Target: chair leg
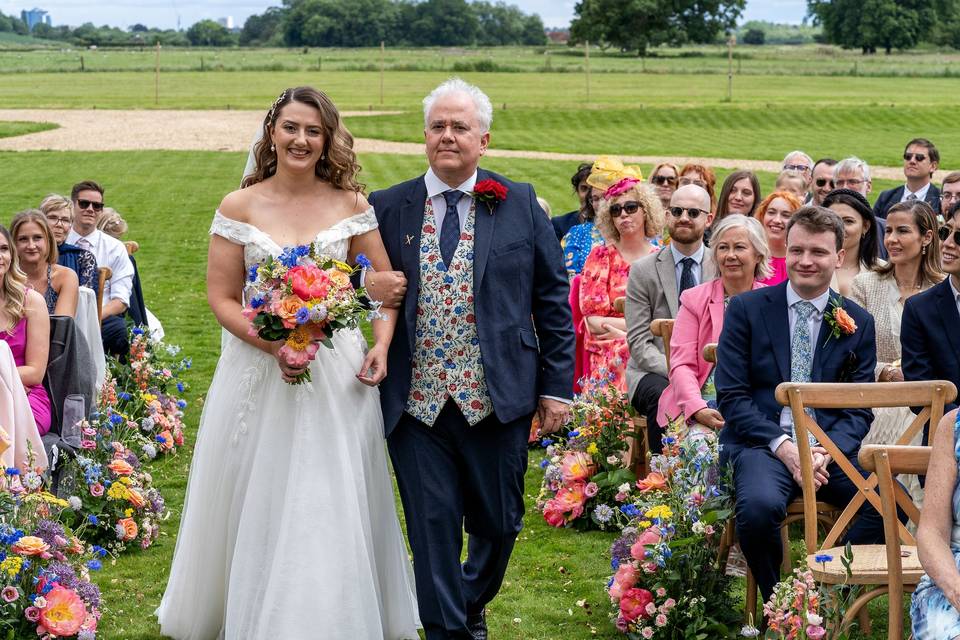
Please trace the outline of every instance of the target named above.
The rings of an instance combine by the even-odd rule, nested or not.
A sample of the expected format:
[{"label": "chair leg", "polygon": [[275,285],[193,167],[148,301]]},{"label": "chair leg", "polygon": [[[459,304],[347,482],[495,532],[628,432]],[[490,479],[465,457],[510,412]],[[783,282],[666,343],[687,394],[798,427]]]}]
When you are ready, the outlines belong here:
[{"label": "chair leg", "polygon": [[790,575],[792,571],[792,567],[789,538],[788,525],[784,524],[780,529],[780,533],[782,552],[781,571],[783,575]]},{"label": "chair leg", "polygon": [[[865,604],[857,613],[860,632],[865,636],[869,636],[871,632],[871,621],[868,609],[868,604]],[[902,631],[896,636],[897,637],[902,637]],[[888,606],[892,605],[894,603],[890,602]],[[902,616],[902,609],[901,614]]]},{"label": "chair leg", "polygon": [[758,587],[753,575],[748,567],[746,577],[745,614],[745,623],[754,625],[759,627],[760,621],[757,614]]}]

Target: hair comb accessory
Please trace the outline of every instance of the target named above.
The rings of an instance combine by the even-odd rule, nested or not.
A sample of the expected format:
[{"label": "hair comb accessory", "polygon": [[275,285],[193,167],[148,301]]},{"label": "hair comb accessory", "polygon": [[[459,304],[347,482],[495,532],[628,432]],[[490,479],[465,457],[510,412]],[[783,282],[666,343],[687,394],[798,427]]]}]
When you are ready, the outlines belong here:
[{"label": "hair comb accessory", "polygon": [[268,113],[268,121],[272,123],[275,117],[277,108],[285,99],[289,90],[290,89],[284,89],[284,90],[272,105]]}]

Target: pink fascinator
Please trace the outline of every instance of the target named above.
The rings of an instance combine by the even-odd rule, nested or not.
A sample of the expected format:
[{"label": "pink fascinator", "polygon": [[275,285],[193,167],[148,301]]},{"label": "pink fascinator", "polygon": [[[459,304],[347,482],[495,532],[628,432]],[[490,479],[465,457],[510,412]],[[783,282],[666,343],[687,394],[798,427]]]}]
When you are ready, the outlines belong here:
[{"label": "pink fascinator", "polygon": [[631,189],[634,185],[639,184],[641,180],[631,176],[622,178],[607,189],[602,197],[606,200],[609,200],[623,194]]}]

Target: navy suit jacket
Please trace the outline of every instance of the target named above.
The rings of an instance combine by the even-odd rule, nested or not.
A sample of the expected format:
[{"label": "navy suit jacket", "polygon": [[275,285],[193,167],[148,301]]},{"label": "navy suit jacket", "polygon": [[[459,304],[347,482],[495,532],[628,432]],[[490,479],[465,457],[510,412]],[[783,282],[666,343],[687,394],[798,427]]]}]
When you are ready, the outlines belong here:
[{"label": "navy suit jacket", "polygon": [[558,240],[562,240],[563,238],[572,227],[580,223],[580,210],[575,210],[562,215],[553,217],[551,220],[553,226]]},{"label": "navy suit jacket", "polygon": [[[949,380],[960,388],[960,336],[957,332],[960,327],[960,317],[949,280],[946,279],[937,285],[908,299],[904,306],[901,327],[902,369],[905,380]],[[958,406],[956,401],[945,406],[945,411],[950,411]]]},{"label": "navy suit jacket", "polygon": [[[775,390],[780,383],[790,381],[791,363],[790,334],[786,290],[788,281],[778,285],[744,293],[730,299],[718,345],[715,380],[719,410],[726,422],[720,434],[723,461],[734,460],[743,447],[768,447],[770,442],[785,433],[780,425],[781,406],[775,398]],[[832,338],[826,318],[821,324],[811,375],[812,382],[873,382],[876,359],[875,330],[872,316],[850,300],[842,299],[842,307],[855,321],[857,329],[853,334]],[[855,455],[873,419],[871,410],[816,410],[817,423],[849,458]],[[840,296],[831,292],[831,300]]]},{"label": "navy suit jacket", "polygon": [[[877,199],[874,205],[874,212],[876,217],[885,219],[888,211],[893,205],[899,203],[904,195],[905,184],[895,188],[883,191]],[[925,196],[925,200],[933,209],[935,214],[941,214],[940,203],[940,191],[935,185],[931,183]]]},{"label": "navy suit jacket", "polygon": [[[509,189],[506,198],[490,213],[485,203],[477,203],[475,213],[474,266],[474,306],[482,362],[496,418],[505,423],[534,413],[540,395],[568,398],[572,397],[575,341],[569,298],[569,286],[559,245],[552,224],[538,204],[532,185],[512,181],[480,168],[477,180],[496,179]],[[409,392],[415,342],[420,269],[420,242],[427,191],[422,176],[374,193],[369,198],[378,218],[380,233],[393,267],[404,272],[408,285],[397,328],[388,353],[388,376],[379,388],[387,436],[393,430],[405,408]]]}]

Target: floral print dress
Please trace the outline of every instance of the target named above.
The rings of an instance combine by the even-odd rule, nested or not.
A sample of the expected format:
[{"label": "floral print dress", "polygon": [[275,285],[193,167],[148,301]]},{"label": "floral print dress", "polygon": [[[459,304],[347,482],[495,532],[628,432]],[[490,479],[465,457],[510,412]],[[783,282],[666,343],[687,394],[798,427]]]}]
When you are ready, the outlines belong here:
[{"label": "floral print dress", "polygon": [[584,268],[586,260],[594,247],[604,245],[604,240],[599,230],[592,221],[573,226],[560,242],[563,251],[566,270],[570,279],[581,273]]},{"label": "floral print dress", "polygon": [[[583,316],[598,316],[616,318],[624,318],[623,314],[615,310],[613,304],[616,299],[625,296],[630,265],[613,245],[599,245],[591,251],[584,264],[582,275],[580,294],[580,305]],[[626,393],[625,372],[629,354],[626,338],[598,339],[588,332],[585,336],[584,348],[590,361],[590,370],[594,376],[605,374],[616,387]]]},{"label": "floral print dress", "polygon": [[[912,634],[915,640],[946,640],[960,635],[960,613],[953,606],[941,590],[925,573],[912,597],[911,606]],[[953,521],[950,544],[955,563],[960,570],[960,473],[952,497]],[[960,413],[954,427],[955,444],[954,448],[955,458],[960,468]]]}]

